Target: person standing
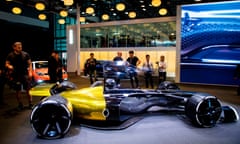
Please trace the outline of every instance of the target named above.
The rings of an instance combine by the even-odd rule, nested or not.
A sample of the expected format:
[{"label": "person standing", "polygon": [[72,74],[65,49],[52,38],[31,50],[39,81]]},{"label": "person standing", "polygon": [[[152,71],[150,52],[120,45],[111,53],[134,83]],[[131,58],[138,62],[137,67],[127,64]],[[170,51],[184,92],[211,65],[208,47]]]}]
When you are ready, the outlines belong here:
[{"label": "person standing", "polygon": [[113,61],[117,62],[115,61],[123,61],[122,54],[122,52],[117,52],[117,57],[116,55],[113,59]]},{"label": "person standing", "polygon": [[28,98],[29,109],[30,108],[32,108],[32,98],[29,92],[31,85],[30,86],[32,75],[32,65],[30,55],[26,52],[22,50],[22,42],[16,42],[11,46],[13,47],[13,51],[9,53],[6,59],[5,65],[7,69],[7,71],[11,73],[11,80],[14,84],[13,89],[16,90],[16,96],[18,103],[18,107],[20,110],[23,109],[24,106],[23,105],[21,93],[22,88],[24,88],[26,90],[26,94]]},{"label": "person standing", "polygon": [[149,82],[151,87],[153,90],[154,85],[153,87],[153,80],[152,76],[153,70],[153,65],[151,61],[150,60],[150,55],[147,54],[146,56],[146,60],[143,64],[142,69],[143,67],[145,81],[146,87],[147,89],[149,86]]},{"label": "person standing", "polygon": [[159,74],[158,78],[159,80],[159,84],[164,81],[166,81],[166,71],[167,65],[165,61],[165,56],[161,55],[163,56],[160,56],[160,62],[158,64],[158,70]]},{"label": "person standing", "polygon": [[[117,52],[117,57],[116,55],[113,59],[114,62],[123,61],[122,54],[122,52]],[[116,79],[117,88],[118,87],[120,87],[120,79],[121,79],[118,74],[115,79]]]},{"label": "person standing", "polygon": [[63,65],[58,53],[56,53],[55,57],[57,64],[56,74],[57,76],[57,81],[62,82],[63,80]]},{"label": "person standing", "polygon": [[48,74],[50,79],[50,83],[54,83],[57,82],[57,70],[58,64],[56,58],[57,52],[53,51],[51,54],[51,55],[48,60]]},{"label": "person standing", "polygon": [[[134,66],[134,68],[138,68],[137,67],[141,62],[137,56],[134,56],[134,51],[129,51],[129,57],[127,58],[127,62],[131,65],[129,66]],[[136,87],[137,88],[139,88],[139,84],[137,72],[134,70],[132,71],[130,71],[129,76],[130,74],[130,79],[132,88],[134,88],[134,84],[133,82],[135,79]]]},{"label": "person standing", "polygon": [[94,57],[94,53],[90,53],[90,59],[89,57],[86,61],[86,67],[89,74],[90,79],[90,83],[93,84],[94,80],[93,79],[94,77],[95,81],[97,80],[96,75],[96,67],[97,61]]}]

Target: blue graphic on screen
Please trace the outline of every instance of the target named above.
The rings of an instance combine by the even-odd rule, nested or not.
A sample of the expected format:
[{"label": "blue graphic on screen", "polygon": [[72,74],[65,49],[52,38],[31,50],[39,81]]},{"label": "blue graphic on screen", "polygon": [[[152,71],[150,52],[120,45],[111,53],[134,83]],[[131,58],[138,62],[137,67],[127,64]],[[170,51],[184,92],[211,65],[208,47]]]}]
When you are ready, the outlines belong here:
[{"label": "blue graphic on screen", "polygon": [[238,64],[240,64],[240,1],[233,1],[231,2],[207,3],[203,4],[191,5],[185,5],[181,7],[181,49],[180,80],[181,82],[200,83],[212,84],[229,85],[236,85],[238,82],[234,78],[234,72]]}]

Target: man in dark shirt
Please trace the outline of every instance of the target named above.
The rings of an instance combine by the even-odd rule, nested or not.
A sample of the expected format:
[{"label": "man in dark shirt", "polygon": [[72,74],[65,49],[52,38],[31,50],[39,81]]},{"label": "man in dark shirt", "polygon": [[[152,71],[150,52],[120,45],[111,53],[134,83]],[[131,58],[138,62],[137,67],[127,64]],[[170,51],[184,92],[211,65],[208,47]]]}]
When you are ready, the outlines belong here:
[{"label": "man in dark shirt", "polygon": [[[129,51],[129,58],[128,56],[127,61],[130,65],[131,67],[131,65],[135,67],[136,69],[137,67],[141,62],[137,56],[134,56],[134,51]],[[139,88],[139,84],[137,72],[135,71],[130,71],[129,76],[130,74],[130,79],[132,87],[133,88],[134,88],[133,79],[135,79],[136,87],[137,88]]]},{"label": "man in dark shirt", "polygon": [[22,98],[20,94],[23,87],[26,91],[26,93],[28,97],[29,108],[33,107],[32,106],[32,98],[30,94],[29,93],[30,88],[31,88],[30,84],[32,76],[32,67],[30,55],[26,52],[22,51],[22,43],[20,42],[15,42],[12,47],[13,47],[13,51],[10,53],[8,55],[6,59],[5,65],[10,76],[9,77],[9,78],[13,85],[12,89],[16,90],[16,97],[19,104],[18,107],[19,109],[23,109],[23,107]]},{"label": "man in dark shirt", "polygon": [[50,82],[53,83],[55,83],[57,80],[57,65],[56,54],[57,54],[54,50],[51,54],[51,55],[48,60],[48,74],[50,78]]},{"label": "man in dark shirt", "polygon": [[89,57],[86,61],[86,67],[90,77],[90,82],[92,85],[94,81],[93,80],[93,76],[96,82],[97,79],[96,76],[96,65],[97,61],[94,57],[94,54],[92,53],[90,53],[90,59]]},{"label": "man in dark shirt", "polygon": [[59,54],[55,51],[54,50],[48,60],[48,74],[50,78],[50,83],[56,83],[57,81],[61,82],[63,80],[62,75],[62,62],[60,58],[59,59]]},{"label": "man in dark shirt", "polygon": [[116,55],[113,59],[113,61],[117,62],[115,61],[123,61],[122,54],[122,52],[117,52],[117,57]]}]

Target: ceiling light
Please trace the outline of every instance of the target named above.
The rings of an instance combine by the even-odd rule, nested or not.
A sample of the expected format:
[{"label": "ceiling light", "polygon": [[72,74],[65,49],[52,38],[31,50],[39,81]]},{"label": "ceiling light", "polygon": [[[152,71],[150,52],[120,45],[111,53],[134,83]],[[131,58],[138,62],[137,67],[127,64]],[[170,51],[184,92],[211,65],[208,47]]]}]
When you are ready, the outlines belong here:
[{"label": "ceiling light", "polygon": [[60,16],[65,17],[69,16],[68,15],[68,12],[65,10],[61,10],[60,12]]},{"label": "ceiling light", "polygon": [[63,19],[59,19],[58,22],[60,24],[65,24],[65,20]]},{"label": "ceiling light", "polygon": [[158,7],[161,5],[161,0],[152,0],[151,4],[153,5],[151,6]]},{"label": "ceiling light", "polygon": [[162,15],[166,15],[167,13],[167,9],[166,8],[162,8],[159,10],[159,14]]},{"label": "ceiling light", "polygon": [[12,1],[14,0],[4,0],[8,2]]},{"label": "ceiling light", "polygon": [[69,6],[73,5],[74,1],[72,0],[64,0],[64,4],[65,6]]},{"label": "ceiling light", "polygon": [[40,11],[44,10],[45,9],[45,5],[43,3],[39,2],[35,4],[35,8]]},{"label": "ceiling light", "polygon": [[46,15],[44,14],[39,14],[38,17],[40,20],[46,20]]},{"label": "ceiling light", "polygon": [[85,22],[86,20],[86,18],[84,17],[80,17],[79,20],[81,22]]},{"label": "ceiling light", "polygon": [[21,14],[22,12],[21,8],[17,7],[13,7],[12,10],[13,13],[16,14]]},{"label": "ceiling light", "polygon": [[124,11],[125,9],[126,8],[124,3],[120,3],[116,4],[116,9],[119,11]]},{"label": "ceiling light", "polygon": [[135,18],[136,16],[136,12],[132,11],[130,13],[129,11],[129,15],[128,13],[129,18]]},{"label": "ceiling light", "polygon": [[103,20],[109,20],[109,15],[107,14],[103,14],[102,17]]},{"label": "ceiling light", "polygon": [[89,14],[93,14],[94,12],[94,8],[90,7],[89,6],[86,10],[86,13]]}]

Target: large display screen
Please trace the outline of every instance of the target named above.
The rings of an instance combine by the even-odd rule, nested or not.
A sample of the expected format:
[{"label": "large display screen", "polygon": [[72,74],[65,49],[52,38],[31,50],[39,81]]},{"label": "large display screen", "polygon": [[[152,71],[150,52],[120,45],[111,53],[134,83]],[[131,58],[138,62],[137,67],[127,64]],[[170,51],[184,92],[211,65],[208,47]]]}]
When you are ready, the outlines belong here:
[{"label": "large display screen", "polygon": [[181,39],[180,42],[181,46],[180,55],[180,82],[195,83],[213,84],[226,85],[236,85],[237,81],[234,77],[234,72],[238,64],[240,64],[240,1],[227,1],[229,2],[208,3],[189,5],[184,5],[180,7],[181,11],[181,30],[180,35]]}]

